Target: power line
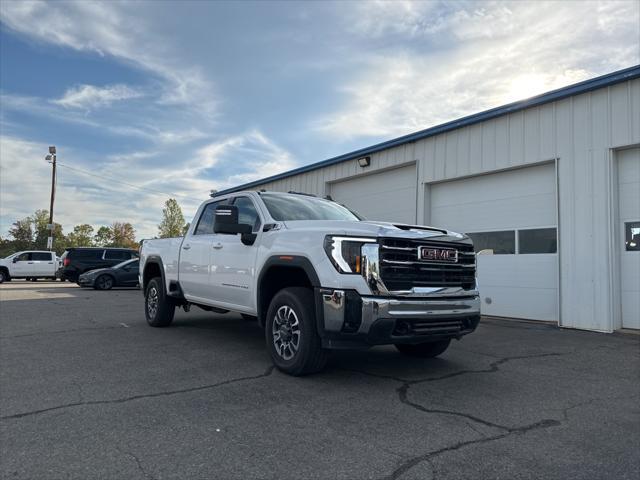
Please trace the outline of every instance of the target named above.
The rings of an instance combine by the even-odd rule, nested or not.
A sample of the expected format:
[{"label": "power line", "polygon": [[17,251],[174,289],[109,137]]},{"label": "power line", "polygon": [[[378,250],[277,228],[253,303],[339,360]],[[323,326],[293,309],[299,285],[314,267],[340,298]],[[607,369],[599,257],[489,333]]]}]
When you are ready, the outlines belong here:
[{"label": "power line", "polygon": [[125,182],[119,179],[102,175],[97,174],[80,168],[71,166],[61,162],[57,162],[57,166],[62,166],[68,169],[76,171],[86,175],[120,184],[125,185],[129,187],[152,193],[164,195],[169,197],[178,196],[201,203],[202,199],[196,199],[192,197],[185,195],[177,193],[169,193],[143,187]]}]

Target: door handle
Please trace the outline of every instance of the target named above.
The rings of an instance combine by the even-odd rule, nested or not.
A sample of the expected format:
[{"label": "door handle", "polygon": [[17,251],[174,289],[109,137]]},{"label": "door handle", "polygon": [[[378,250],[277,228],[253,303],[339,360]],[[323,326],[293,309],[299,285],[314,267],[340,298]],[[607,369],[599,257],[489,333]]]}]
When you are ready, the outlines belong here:
[{"label": "door handle", "polygon": [[34,264],[34,262],[28,262],[28,264]]},{"label": "door handle", "polygon": [[216,243],[215,245],[214,243],[212,247],[215,249],[219,249],[223,248],[223,244],[221,243]]},{"label": "door handle", "polygon": [[185,250],[189,250],[191,248],[190,245],[184,245],[182,248]]}]

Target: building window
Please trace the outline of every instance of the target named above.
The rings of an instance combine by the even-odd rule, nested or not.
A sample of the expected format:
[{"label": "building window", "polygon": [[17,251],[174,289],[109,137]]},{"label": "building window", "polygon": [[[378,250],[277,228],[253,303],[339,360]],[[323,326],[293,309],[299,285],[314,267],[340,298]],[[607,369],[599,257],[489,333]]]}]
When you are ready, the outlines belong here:
[{"label": "building window", "polygon": [[510,230],[508,231],[480,232],[466,234],[474,241],[474,248],[477,253],[487,250],[491,250],[494,255],[505,254],[515,254],[515,230]]},{"label": "building window", "polygon": [[539,229],[518,230],[518,250],[520,254],[532,254],[557,253],[557,228],[541,228]]},{"label": "building window", "polygon": [[640,251],[640,221],[636,221],[632,222],[625,222],[625,251]]}]

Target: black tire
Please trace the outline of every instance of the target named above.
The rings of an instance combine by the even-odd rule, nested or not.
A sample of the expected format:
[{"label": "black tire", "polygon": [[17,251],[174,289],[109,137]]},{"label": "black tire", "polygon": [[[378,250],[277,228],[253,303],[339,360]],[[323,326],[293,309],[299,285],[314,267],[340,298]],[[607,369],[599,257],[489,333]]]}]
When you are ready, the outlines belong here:
[{"label": "black tire", "polygon": [[4,270],[0,270],[0,284],[6,281],[9,281],[9,277],[8,273]]},{"label": "black tire", "polygon": [[402,353],[409,356],[424,358],[433,358],[438,356],[445,352],[450,345],[451,339],[438,340],[440,341],[417,344],[395,344],[396,348]]},{"label": "black tire", "polygon": [[166,327],[170,325],[174,317],[175,311],[175,303],[171,298],[167,297],[161,277],[155,277],[149,281],[145,291],[145,316],[148,324],[153,327]]},{"label": "black tire", "polygon": [[243,320],[247,321],[248,322],[253,322],[257,321],[257,317],[255,316],[250,315],[246,314],[240,314]]},{"label": "black tire", "polygon": [[110,275],[106,274],[101,274],[94,282],[94,289],[101,290],[109,290],[114,287],[115,282],[114,278]]},{"label": "black tire", "polygon": [[[325,366],[328,355],[328,351],[322,348],[321,341],[317,331],[315,314],[313,293],[310,289],[298,287],[290,287],[279,291],[272,300],[268,310],[265,324],[265,335],[268,350],[276,367],[285,373],[295,376],[300,376],[318,372]],[[276,317],[282,320],[279,327]],[[281,340],[287,335],[284,342]]]}]

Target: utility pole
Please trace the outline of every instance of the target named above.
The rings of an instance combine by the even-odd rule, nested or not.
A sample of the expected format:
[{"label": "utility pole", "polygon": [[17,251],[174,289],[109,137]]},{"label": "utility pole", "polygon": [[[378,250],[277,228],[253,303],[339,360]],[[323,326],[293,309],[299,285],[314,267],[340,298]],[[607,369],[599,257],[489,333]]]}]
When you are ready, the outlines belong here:
[{"label": "utility pole", "polygon": [[52,172],[51,195],[50,199],[49,222],[48,226],[49,234],[47,242],[47,248],[50,252],[53,248],[53,234],[54,230],[53,219],[53,213],[55,196],[56,176],[56,146],[49,146],[49,154],[45,158],[48,162],[52,163]]}]

